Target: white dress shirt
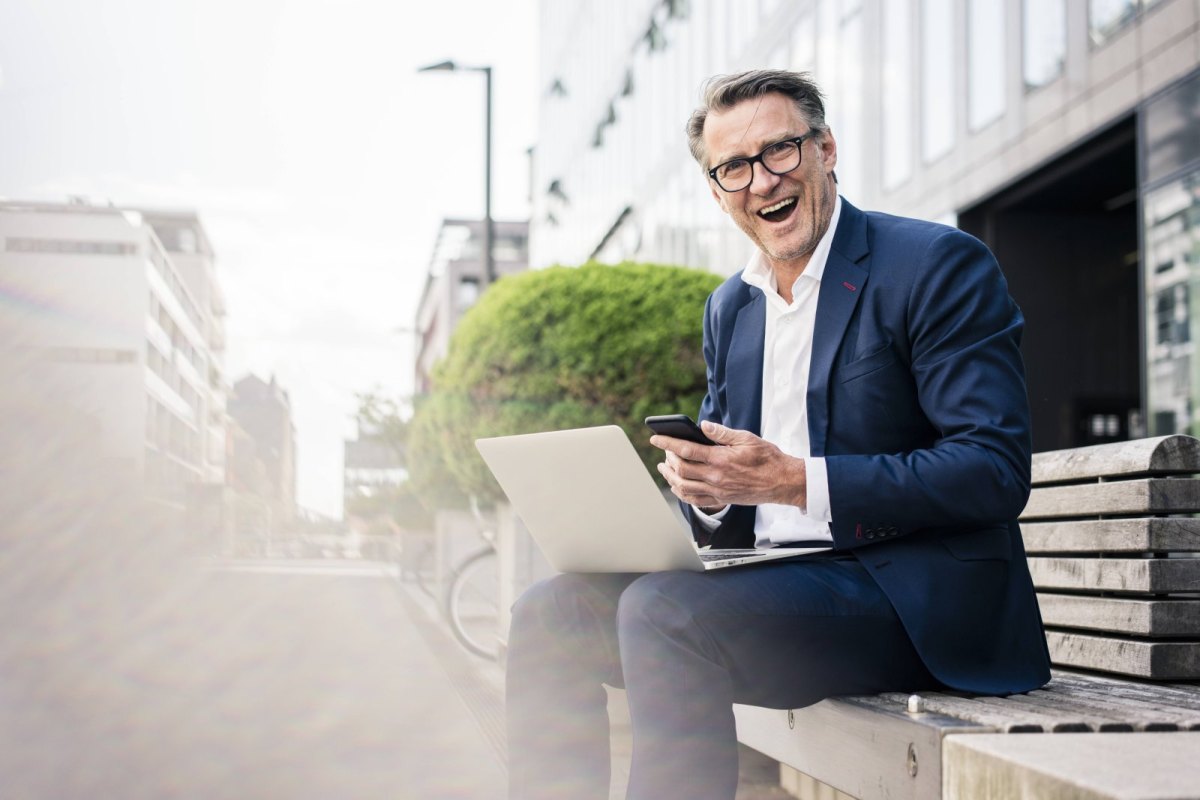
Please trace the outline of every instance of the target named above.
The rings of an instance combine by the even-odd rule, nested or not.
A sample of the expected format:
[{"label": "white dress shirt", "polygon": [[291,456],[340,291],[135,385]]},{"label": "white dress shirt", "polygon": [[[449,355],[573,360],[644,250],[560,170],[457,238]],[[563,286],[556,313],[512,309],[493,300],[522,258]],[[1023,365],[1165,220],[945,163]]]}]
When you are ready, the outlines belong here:
[{"label": "white dress shirt", "polygon": [[[820,283],[840,216],[842,201],[838,196],[828,228],[815,249],[804,271],[792,285],[792,303],[787,303],[779,293],[776,276],[761,252],[755,251],[741,274],[744,282],[761,290],[766,298],[762,382],[761,437],[774,444],[786,454],[804,459],[807,475],[807,508],[776,504],[762,504],[757,507],[755,527],[756,548],[803,540],[833,540],[829,525],[832,521],[825,459],[810,456],[807,396],[814,330]],[[715,529],[729,508],[710,516],[697,508],[696,517],[709,529]]]}]

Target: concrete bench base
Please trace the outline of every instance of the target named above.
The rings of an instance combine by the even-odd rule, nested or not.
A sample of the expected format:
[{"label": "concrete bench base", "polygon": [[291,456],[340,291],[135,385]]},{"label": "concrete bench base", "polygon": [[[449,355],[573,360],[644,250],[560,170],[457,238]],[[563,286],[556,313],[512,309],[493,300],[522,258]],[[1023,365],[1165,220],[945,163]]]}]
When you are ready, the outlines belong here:
[{"label": "concrete bench base", "polygon": [[[1083,742],[1080,733],[1100,741],[1119,741],[1130,735],[1148,737],[1129,749],[1140,754],[1134,761],[1111,760],[1113,774],[1121,774],[1129,763],[1144,765],[1130,773],[1130,785],[1136,785],[1138,774],[1156,766],[1185,775],[1200,771],[1200,685],[1141,682],[1057,670],[1046,688],[1004,698],[971,696],[958,693],[927,693],[917,697],[898,694],[835,698],[802,709],[780,710],[735,705],[739,740],[791,768],[860,800],[995,797],[1033,798],[1078,795],[1008,794],[972,794],[965,788],[958,794],[943,793],[943,786],[950,786],[952,744],[997,735],[1031,743],[1010,751],[1013,770],[1027,766],[1037,773],[1040,761],[1024,762],[1017,757],[1022,747],[1075,747],[1085,753],[1106,745]],[[1152,758],[1157,746],[1165,752],[1191,747],[1187,761],[1192,772],[1177,770],[1178,760]],[[953,784],[964,788],[974,778],[973,762],[960,762]],[[1107,780],[1108,773],[1095,772],[1097,786],[1122,787]],[[1200,797],[1199,779],[1190,794],[1161,795],[1165,797]]]},{"label": "concrete bench base", "polygon": [[1076,800],[1163,800],[1167,798],[1194,798],[1200,795],[1200,732],[1169,733],[1045,734],[1018,736],[999,734],[980,734],[947,738],[943,755],[944,784],[942,797],[948,800],[976,800],[980,798],[1068,798]]},{"label": "concrete bench base", "polygon": [[[806,708],[788,711],[738,705],[734,707],[740,741],[790,767],[857,798],[888,798],[892,800],[920,800],[939,796],[941,788],[942,731],[935,725],[928,725],[864,705],[855,698],[827,700]],[[957,727],[957,721],[948,721],[949,727]]]}]

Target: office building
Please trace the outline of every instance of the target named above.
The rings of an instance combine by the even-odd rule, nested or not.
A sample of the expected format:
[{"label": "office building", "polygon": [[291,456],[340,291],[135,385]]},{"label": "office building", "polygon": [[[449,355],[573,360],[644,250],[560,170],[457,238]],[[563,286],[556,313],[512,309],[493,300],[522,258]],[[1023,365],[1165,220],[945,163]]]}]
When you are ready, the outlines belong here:
[{"label": "office building", "polygon": [[0,272],[6,303],[4,355],[21,364],[24,374],[35,376],[48,405],[63,404],[88,422],[88,444],[104,462],[102,479],[124,483],[174,514],[175,524],[187,525],[185,515],[198,499],[198,487],[224,481],[223,395],[218,354],[224,347],[213,321],[224,313],[210,246],[195,214],[170,215],[194,236],[192,252],[169,249],[150,220],[156,217],[135,210],[91,205],[79,200],[68,203],[0,202]]},{"label": "office building", "polygon": [[197,303],[203,329],[203,337],[208,346],[208,355],[203,376],[206,386],[201,442],[202,453],[205,470],[204,483],[225,484],[227,436],[227,401],[229,386],[224,367],[224,358],[226,346],[225,319],[227,311],[223,292],[217,277],[213,249],[195,211],[143,210],[141,214],[145,223],[151,226]]},{"label": "office building", "polygon": [[268,536],[280,533],[296,518],[296,455],[295,434],[289,395],[276,381],[273,375],[267,382],[251,373],[235,382],[228,406],[231,419],[236,423],[237,436],[234,440],[233,474],[240,497],[263,501],[269,511],[264,524],[255,524],[256,532]]},{"label": "office building", "polygon": [[1200,274],[1200,4],[1192,0],[634,0],[605,4],[543,1],[540,12],[541,101],[534,161],[531,266],[631,259],[691,265],[730,275],[745,264],[751,246],[714,203],[706,178],[687,150],[684,127],[707,76],[773,66],[811,72],[827,94],[827,120],[838,143],[840,192],[857,207],[947,222],[982,238],[995,252],[1028,322],[1023,343],[1038,451],[1151,434],[1200,433],[1200,363],[1191,354],[1200,325],[1200,301],[1188,287]]},{"label": "office building", "polygon": [[[431,389],[434,364],[447,353],[451,336],[462,316],[477,301],[487,285],[486,265],[483,252],[484,224],[482,220],[445,219],[440,226],[416,315],[416,340],[414,391],[420,395]],[[528,268],[528,223],[524,221],[497,221],[493,222],[493,254],[496,276],[501,277],[523,271]]]}]

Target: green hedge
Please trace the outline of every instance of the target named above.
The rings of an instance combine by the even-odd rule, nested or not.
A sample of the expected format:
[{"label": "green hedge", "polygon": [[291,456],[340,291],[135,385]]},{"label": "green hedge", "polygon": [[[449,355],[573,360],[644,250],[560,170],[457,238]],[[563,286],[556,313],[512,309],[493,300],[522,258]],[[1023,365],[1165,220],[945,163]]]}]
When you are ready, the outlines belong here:
[{"label": "green hedge", "polygon": [[475,438],[609,424],[623,427],[649,467],[661,457],[650,445],[642,419],[649,414],[695,413],[706,389],[702,348],[702,320],[704,300],[722,279],[712,273],[672,266],[626,263],[611,266],[591,263],[577,268],[555,267],[507,277],[494,284],[462,320],[451,341],[448,354],[435,371],[433,392],[416,405],[409,442],[413,481],[436,506],[458,505],[467,493],[492,501],[501,495],[474,446]]}]

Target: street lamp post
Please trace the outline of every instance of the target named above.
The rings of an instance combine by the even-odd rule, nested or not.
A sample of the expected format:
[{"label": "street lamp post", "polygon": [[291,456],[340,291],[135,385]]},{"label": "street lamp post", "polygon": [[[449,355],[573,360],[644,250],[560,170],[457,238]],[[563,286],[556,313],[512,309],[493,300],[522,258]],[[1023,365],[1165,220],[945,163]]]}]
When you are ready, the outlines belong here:
[{"label": "street lamp post", "polygon": [[441,71],[467,71],[482,72],[485,78],[485,165],[484,258],[486,282],[488,286],[497,279],[493,251],[494,229],[491,210],[492,188],[492,71],[490,66],[462,66],[453,61],[445,61],[419,68],[418,72]]}]

